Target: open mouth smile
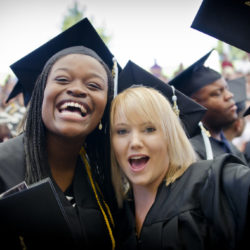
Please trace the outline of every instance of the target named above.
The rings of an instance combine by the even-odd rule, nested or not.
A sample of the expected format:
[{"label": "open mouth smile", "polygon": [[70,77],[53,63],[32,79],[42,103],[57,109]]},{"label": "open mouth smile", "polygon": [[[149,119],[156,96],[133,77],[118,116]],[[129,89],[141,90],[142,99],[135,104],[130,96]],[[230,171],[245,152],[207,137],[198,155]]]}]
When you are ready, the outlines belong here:
[{"label": "open mouth smile", "polygon": [[146,166],[146,165],[150,158],[148,156],[142,155],[144,156],[135,156],[129,157],[129,160],[128,160],[132,170],[135,171],[139,171],[143,170]]},{"label": "open mouth smile", "polygon": [[61,102],[57,107],[60,113],[66,112],[70,112],[75,113],[81,115],[81,117],[85,117],[89,112],[90,114],[90,109],[88,105],[84,103],[72,101],[63,101],[65,102]]}]

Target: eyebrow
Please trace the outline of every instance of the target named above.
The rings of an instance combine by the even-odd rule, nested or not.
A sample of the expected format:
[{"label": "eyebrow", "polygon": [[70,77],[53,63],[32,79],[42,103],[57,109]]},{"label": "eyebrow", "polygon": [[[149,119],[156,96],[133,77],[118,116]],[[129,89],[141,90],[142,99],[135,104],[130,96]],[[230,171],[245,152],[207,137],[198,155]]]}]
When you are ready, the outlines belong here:
[{"label": "eyebrow", "polygon": [[[148,122],[144,122],[139,124],[139,126],[152,125],[156,125],[150,121]],[[128,123],[114,123],[114,126],[119,126],[128,125]]]},{"label": "eyebrow", "polygon": [[219,90],[220,91],[226,89],[226,87],[224,86],[219,86],[221,87],[217,87],[210,91],[213,92],[214,91],[218,91]]},{"label": "eyebrow", "polygon": [[114,123],[114,127],[115,126],[127,125],[127,123]]},{"label": "eyebrow", "polygon": [[54,70],[56,71],[55,72],[60,70],[69,71],[69,69],[67,68],[58,68]]}]

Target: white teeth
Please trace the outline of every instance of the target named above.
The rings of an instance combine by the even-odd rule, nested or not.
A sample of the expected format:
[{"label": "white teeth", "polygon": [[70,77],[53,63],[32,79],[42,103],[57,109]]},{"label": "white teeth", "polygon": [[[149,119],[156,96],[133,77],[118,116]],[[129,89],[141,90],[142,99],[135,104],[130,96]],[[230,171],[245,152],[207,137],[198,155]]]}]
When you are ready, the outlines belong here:
[{"label": "white teeth", "polygon": [[143,158],[143,156],[135,156],[130,158],[131,160],[135,160]]},{"label": "white teeth", "polygon": [[59,108],[62,109],[66,109],[67,107],[67,103],[65,103]]},{"label": "white teeth", "polygon": [[63,104],[60,108],[61,109],[66,109],[68,107],[75,107],[80,109],[82,113],[86,113],[86,109],[81,104],[73,102],[67,102]]}]

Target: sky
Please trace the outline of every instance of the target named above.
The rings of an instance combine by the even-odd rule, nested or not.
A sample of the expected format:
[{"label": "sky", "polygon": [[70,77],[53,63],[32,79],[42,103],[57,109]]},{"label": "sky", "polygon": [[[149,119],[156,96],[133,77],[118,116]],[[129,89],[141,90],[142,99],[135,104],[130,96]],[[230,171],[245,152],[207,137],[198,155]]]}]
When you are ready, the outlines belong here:
[{"label": "sky", "polygon": [[[111,41],[108,47],[115,56],[122,67],[126,66],[127,60],[131,60],[143,68],[148,69],[154,64],[154,59],[162,68],[164,73],[169,77],[182,61],[185,68],[190,65],[216,46],[217,40],[190,27],[195,16],[201,4],[202,0],[102,0],[77,0],[80,9],[85,8],[85,17],[93,18],[93,27],[104,26],[107,34],[111,35]],[[68,14],[68,9],[73,6],[75,0],[0,0],[0,77],[8,73],[12,73],[10,65],[40,46],[60,33],[64,15]],[[218,58],[216,54],[213,60],[215,69]]]}]

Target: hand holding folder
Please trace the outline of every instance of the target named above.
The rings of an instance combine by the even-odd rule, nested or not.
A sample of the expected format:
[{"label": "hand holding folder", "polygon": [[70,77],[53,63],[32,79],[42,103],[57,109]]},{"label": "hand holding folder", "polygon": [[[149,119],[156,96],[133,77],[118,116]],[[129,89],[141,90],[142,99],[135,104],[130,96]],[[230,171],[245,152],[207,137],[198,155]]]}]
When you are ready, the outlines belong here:
[{"label": "hand holding folder", "polygon": [[6,191],[0,201],[0,238],[1,246],[4,241],[7,250],[8,249],[74,249],[74,241],[69,226],[66,214],[53,185],[49,177],[28,187],[23,184],[21,186],[25,189],[19,188],[20,185]]}]

